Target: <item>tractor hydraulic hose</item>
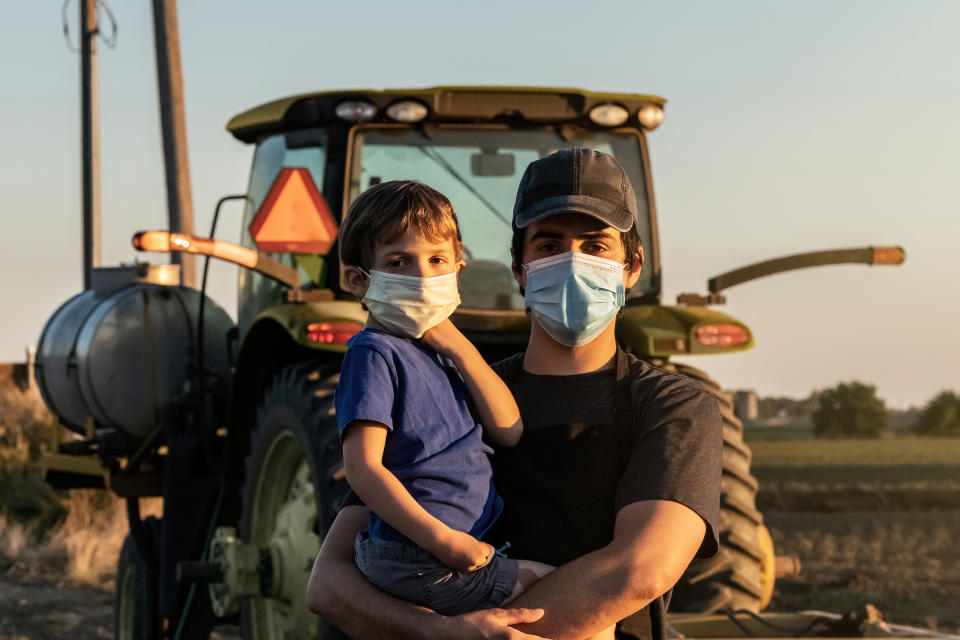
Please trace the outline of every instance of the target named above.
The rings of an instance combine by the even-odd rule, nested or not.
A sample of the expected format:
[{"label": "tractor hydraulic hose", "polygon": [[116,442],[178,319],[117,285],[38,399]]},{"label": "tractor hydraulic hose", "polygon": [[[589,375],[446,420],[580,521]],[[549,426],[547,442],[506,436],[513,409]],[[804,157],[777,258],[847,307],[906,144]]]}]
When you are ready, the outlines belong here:
[{"label": "tractor hydraulic hose", "polygon": [[871,265],[899,265],[904,261],[905,253],[901,247],[867,247],[859,248],[831,250],[797,254],[760,262],[733,270],[711,278],[708,282],[708,290],[712,293],[716,293],[751,280],[786,271],[810,267],[852,263],[859,263]]}]

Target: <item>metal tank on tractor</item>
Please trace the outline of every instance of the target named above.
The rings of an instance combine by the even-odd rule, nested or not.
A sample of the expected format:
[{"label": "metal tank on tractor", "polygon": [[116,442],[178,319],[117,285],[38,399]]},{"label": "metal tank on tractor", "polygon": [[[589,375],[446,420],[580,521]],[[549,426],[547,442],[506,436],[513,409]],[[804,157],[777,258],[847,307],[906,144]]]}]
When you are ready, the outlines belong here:
[{"label": "metal tank on tractor", "polygon": [[[582,146],[613,154],[629,175],[639,202],[639,230],[646,261],[617,326],[621,346],[639,357],[700,381],[717,397],[724,423],[721,551],[715,558],[694,561],[675,589],[670,611],[760,610],[770,602],[778,563],[755,501],[758,485],[750,471],[750,453],[731,401],[707,374],[672,358],[743,351],[754,346],[752,333],[742,322],[711,307],[723,302],[722,290],[750,279],[797,267],[850,262],[895,264],[904,258],[900,248],[858,249],[804,254],[762,263],[713,278],[707,295],[685,294],[673,305],[661,303],[661,259],[646,135],[662,122],[665,101],[655,96],[538,88],[444,87],[412,90],[322,92],[280,99],[235,116],[226,127],[239,140],[256,146],[247,193],[231,197],[245,201],[243,232],[238,244],[213,239],[217,215],[209,239],[167,231],[142,231],[133,240],[140,251],[188,251],[240,264],[237,324],[201,290],[180,286],[177,267],[140,265],[95,270],[92,287],[63,304],[47,323],[38,346],[37,377],[46,402],[64,426],[46,460],[47,480],[58,488],[106,488],[127,499],[130,533],[117,563],[117,638],[206,638],[217,621],[239,622],[245,640],[336,637],[334,632],[307,611],[303,598],[314,557],[346,491],[332,399],[346,342],[362,328],[366,312],[341,286],[336,240],[338,227],[351,201],[371,185],[394,179],[419,179],[447,195],[458,213],[467,265],[460,279],[462,304],[452,319],[491,362],[524,349],[530,322],[510,266],[511,213],[517,185],[527,164],[560,148]],[[162,496],[163,518],[140,518],[139,498]]]}]

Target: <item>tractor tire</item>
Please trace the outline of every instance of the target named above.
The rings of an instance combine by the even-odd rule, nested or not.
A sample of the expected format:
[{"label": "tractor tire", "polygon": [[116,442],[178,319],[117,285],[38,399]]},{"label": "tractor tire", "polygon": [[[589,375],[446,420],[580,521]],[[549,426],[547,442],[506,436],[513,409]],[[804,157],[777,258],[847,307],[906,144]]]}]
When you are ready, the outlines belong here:
[{"label": "tractor tire", "polygon": [[694,560],[674,588],[670,606],[671,611],[708,613],[728,608],[736,610],[743,609],[758,612],[768,603],[772,594],[772,582],[766,577],[767,569],[774,565],[773,549],[760,511],[755,507],[758,483],[750,471],[752,453],[743,440],[743,423],[735,416],[733,402],[723,394],[720,385],[705,372],[685,364],[665,363],[662,368],[697,380],[718,399],[723,425],[723,463],[721,487],[720,550],[713,558]]},{"label": "tractor tire", "polygon": [[[124,539],[118,560],[115,587],[114,614],[114,636],[116,640],[157,640],[160,634],[156,577],[149,570],[146,563],[139,553],[132,537],[129,533]],[[159,532],[159,520],[149,516],[144,522],[144,527],[152,544]]]},{"label": "tractor tire", "polygon": [[[262,572],[260,597],[245,598],[241,603],[241,635],[246,640],[294,640],[338,637],[306,609],[305,602],[306,585],[321,542],[333,519],[347,488],[343,472],[341,450],[333,403],[338,367],[325,360],[287,367],[275,376],[258,408],[256,425],[252,433],[242,497],[240,538],[270,552],[260,555],[282,565]],[[272,584],[271,575],[279,577],[279,584]]]}]

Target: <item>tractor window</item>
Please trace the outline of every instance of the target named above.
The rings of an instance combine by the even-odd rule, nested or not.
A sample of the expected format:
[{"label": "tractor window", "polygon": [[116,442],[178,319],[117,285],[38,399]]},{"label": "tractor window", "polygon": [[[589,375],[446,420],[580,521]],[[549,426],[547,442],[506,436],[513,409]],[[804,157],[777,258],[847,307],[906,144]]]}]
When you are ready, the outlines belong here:
[{"label": "tractor window", "polygon": [[[553,130],[512,130],[488,128],[441,128],[426,135],[413,129],[368,127],[355,133],[349,195],[350,202],[371,185],[395,179],[417,179],[436,189],[448,197],[457,212],[464,243],[466,267],[459,281],[464,308],[485,309],[522,309],[524,305],[511,271],[512,211],[519,181],[528,164],[561,148],[577,146],[590,147],[614,155],[626,170],[637,193],[641,236],[647,256],[652,255],[646,192],[639,141],[634,133],[580,131],[573,139],[563,139]],[[654,287],[651,268],[631,292],[631,297],[652,291]]]},{"label": "tractor window", "polygon": [[[255,152],[247,195],[252,199],[245,207],[240,243],[247,248],[256,248],[248,228],[281,170],[286,167],[302,167],[308,169],[317,189],[322,193],[326,153],[326,133],[318,128],[284,133],[267,137],[260,141]],[[239,292],[239,323],[241,332],[245,332],[257,311],[282,300],[283,287],[271,280],[250,270],[240,269],[238,278]],[[269,256],[289,266],[294,266],[292,254],[270,252]]]}]

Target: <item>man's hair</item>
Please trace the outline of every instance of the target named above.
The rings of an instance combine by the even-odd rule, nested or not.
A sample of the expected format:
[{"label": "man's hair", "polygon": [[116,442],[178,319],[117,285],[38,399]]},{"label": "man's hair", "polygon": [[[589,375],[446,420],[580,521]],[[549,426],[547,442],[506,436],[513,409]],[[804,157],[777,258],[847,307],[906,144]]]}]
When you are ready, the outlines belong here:
[{"label": "man's hair", "polygon": [[[626,257],[625,267],[632,268],[637,257],[638,250],[641,245],[641,239],[635,221],[629,230],[625,232],[620,232],[621,241],[625,252]],[[520,228],[513,226],[512,246],[512,268],[516,273],[520,273],[525,239],[526,227]]]},{"label": "man's hair", "polygon": [[339,254],[341,263],[369,270],[372,265],[376,245],[389,243],[412,230],[434,243],[452,239],[456,258],[460,259],[462,255],[462,238],[454,209],[448,199],[442,194],[421,182],[409,180],[395,180],[381,183],[367,189],[350,205],[339,230]]}]

